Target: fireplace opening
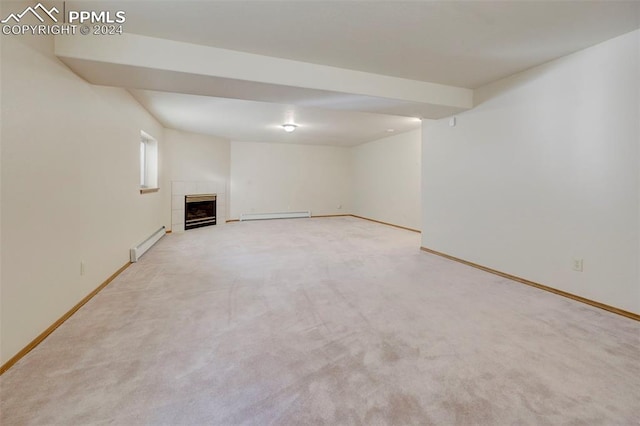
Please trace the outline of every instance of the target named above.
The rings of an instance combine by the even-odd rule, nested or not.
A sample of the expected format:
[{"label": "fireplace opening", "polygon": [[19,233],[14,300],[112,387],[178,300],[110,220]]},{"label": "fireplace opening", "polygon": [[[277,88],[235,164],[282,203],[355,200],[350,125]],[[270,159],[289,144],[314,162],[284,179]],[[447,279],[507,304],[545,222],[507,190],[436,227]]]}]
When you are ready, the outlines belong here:
[{"label": "fireplace opening", "polygon": [[185,195],[185,230],[206,226],[215,225],[216,223],[216,194],[200,194],[196,195]]}]

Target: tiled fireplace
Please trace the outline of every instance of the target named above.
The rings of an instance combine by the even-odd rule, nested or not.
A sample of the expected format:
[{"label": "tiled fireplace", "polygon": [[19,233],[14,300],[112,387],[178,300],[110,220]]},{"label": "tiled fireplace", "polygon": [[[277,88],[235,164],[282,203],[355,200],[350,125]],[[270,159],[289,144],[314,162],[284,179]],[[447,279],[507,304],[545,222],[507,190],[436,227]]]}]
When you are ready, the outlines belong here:
[{"label": "tiled fireplace", "polygon": [[[172,181],[172,232],[183,232],[185,229],[185,220],[193,221],[187,223],[187,229],[202,226],[210,225],[214,223],[218,226],[224,225],[226,221],[226,181]],[[195,217],[184,217],[189,208],[187,201],[188,196],[197,202],[193,206]],[[214,196],[215,200],[201,199],[197,197],[209,197]],[[215,210],[212,210],[211,200],[213,204]],[[200,201],[209,201],[204,203]]]}]

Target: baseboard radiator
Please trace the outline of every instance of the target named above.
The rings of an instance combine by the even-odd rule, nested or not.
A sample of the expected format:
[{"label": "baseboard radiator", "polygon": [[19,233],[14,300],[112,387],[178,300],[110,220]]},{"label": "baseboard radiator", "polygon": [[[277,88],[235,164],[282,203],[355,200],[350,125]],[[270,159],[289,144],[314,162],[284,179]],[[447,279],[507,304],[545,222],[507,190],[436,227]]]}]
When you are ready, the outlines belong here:
[{"label": "baseboard radiator", "polygon": [[162,226],[144,241],[135,247],[130,249],[130,262],[137,262],[147,250],[148,250],[159,240],[166,234],[165,226]]},{"label": "baseboard radiator", "polygon": [[277,219],[298,218],[311,218],[311,211],[299,211],[297,212],[289,212],[267,213],[244,213],[240,215],[240,221],[259,220]]}]

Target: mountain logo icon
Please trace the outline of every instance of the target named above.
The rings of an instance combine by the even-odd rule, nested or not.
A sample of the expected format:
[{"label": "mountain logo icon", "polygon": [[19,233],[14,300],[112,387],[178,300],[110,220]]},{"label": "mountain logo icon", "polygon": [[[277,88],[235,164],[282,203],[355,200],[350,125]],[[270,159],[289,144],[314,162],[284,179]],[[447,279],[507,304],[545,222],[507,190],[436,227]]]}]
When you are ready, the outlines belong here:
[{"label": "mountain logo icon", "polygon": [[[30,12],[32,14],[41,22],[44,23],[45,19],[40,15],[48,16],[54,22],[58,22],[57,18],[55,17],[53,13],[58,14],[59,10],[55,7],[53,7],[49,10],[44,6],[40,3],[33,7],[29,6],[23,12],[16,14],[12,13],[6,18],[0,22],[4,24],[8,23],[10,20],[14,20],[17,24],[24,16]],[[38,10],[40,13],[39,15]]]}]

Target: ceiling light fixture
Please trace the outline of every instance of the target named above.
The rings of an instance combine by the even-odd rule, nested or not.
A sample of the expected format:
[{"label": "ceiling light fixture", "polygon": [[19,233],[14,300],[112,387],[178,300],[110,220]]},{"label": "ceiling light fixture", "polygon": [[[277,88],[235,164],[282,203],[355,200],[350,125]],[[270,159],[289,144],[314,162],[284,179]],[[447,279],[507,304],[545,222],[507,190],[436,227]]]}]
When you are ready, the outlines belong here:
[{"label": "ceiling light fixture", "polygon": [[294,124],[288,123],[287,124],[283,124],[282,126],[285,131],[289,133],[294,131],[298,126]]}]

